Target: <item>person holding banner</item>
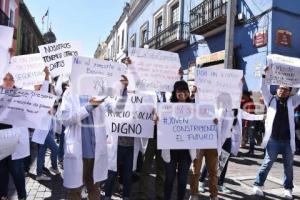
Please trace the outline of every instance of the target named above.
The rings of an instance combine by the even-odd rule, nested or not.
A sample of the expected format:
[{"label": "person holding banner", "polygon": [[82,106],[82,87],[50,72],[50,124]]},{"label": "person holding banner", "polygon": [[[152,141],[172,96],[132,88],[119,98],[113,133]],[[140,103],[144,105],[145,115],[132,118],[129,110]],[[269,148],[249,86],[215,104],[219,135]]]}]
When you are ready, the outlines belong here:
[{"label": "person holding banner", "polygon": [[[20,128],[19,142],[15,150],[12,154],[5,158],[0,161],[0,200],[4,200],[8,199],[9,174],[11,174],[17,191],[18,199],[25,200],[27,195],[25,185],[25,174],[23,166],[23,158],[27,157],[30,153],[29,144],[29,134],[28,129],[24,128]],[[14,83],[14,77],[8,72],[3,79],[3,83],[2,87],[6,89],[10,89],[15,88]],[[0,130],[14,128],[16,128],[11,125],[5,124],[0,123]]]},{"label": "person holding banner", "polygon": [[[294,110],[300,103],[300,92],[293,96],[290,96],[292,88],[288,87],[284,85],[280,85],[277,90],[276,95],[273,96],[270,92],[270,87],[266,84],[265,75],[263,75],[262,80],[261,86],[261,90],[264,100],[264,102],[267,107],[267,116],[265,122],[266,127],[265,130],[265,134],[262,145],[266,150],[265,157],[263,162],[258,172],[254,185],[253,190],[254,194],[260,196],[264,196],[264,193],[262,189],[269,172],[271,169],[274,162],[276,161],[278,154],[282,154],[283,159],[284,173],[284,197],[288,199],[292,199],[293,180],[293,161],[295,150],[295,131]],[[265,71],[269,70],[268,66]]]},{"label": "person holding banner", "polygon": [[[137,159],[141,144],[141,138],[136,138],[123,136],[109,135],[107,139],[108,147],[109,166],[108,177],[105,183],[105,200],[110,200],[112,195],[115,182],[118,174],[118,170],[122,170],[123,192],[123,199],[128,200],[130,197],[132,185],[132,180],[133,172],[136,168]],[[120,81],[122,85],[120,92],[120,96],[113,108],[112,105],[108,105],[109,109],[114,110],[117,112],[122,112],[126,103],[128,96],[129,91],[127,89],[128,84],[129,84],[127,76],[122,75]]]},{"label": "person holding banner", "polygon": [[[184,149],[180,150],[162,150],[162,156],[165,162],[166,162],[165,167],[166,172],[164,190],[164,200],[170,200],[173,188],[174,180],[177,174],[178,185],[177,188],[177,200],[183,200],[185,196],[186,190],[187,181],[190,167],[192,161],[196,157],[194,150]],[[176,103],[178,102],[183,103],[188,103],[192,102],[189,96],[190,96],[188,84],[184,81],[177,81],[174,85],[174,89],[171,98],[171,102]]]},{"label": "person holding banner", "polygon": [[87,189],[89,199],[99,200],[100,198],[99,182],[105,180],[107,177],[108,165],[108,161],[106,139],[104,107],[101,104],[105,101],[88,96],[79,96],[72,91],[72,84],[71,87],[66,90],[62,98],[62,102],[58,112],[58,116],[64,126],[66,127],[65,134],[64,165],[64,174],[63,172],[64,181],[63,185],[68,189],[68,194],[67,199],[74,200],[81,200],[81,191],[84,184]]}]

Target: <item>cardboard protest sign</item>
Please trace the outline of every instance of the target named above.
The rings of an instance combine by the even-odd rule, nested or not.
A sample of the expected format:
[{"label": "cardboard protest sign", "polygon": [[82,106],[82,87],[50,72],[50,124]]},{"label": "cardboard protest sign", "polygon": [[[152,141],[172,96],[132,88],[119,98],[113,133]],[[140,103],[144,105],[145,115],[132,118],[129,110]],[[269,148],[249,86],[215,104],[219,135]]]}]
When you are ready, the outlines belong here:
[{"label": "cardboard protest sign", "polygon": [[269,69],[266,73],[266,83],[270,85],[283,85],[291,87],[300,87],[300,59],[296,58],[273,54],[267,56],[267,65]]},{"label": "cardboard protest sign", "polygon": [[33,90],[34,89],[34,85],[42,84],[45,78],[45,75],[43,71],[45,66],[40,54],[38,53],[36,54],[32,54],[12,57],[11,60],[9,67],[6,72],[9,72],[14,76],[15,84],[18,88]]},{"label": "cardboard protest sign", "polygon": [[11,129],[6,129],[0,130],[0,160],[1,160],[14,153],[19,141],[19,137],[21,133],[21,130],[18,128],[9,128]]},{"label": "cardboard protest sign", "polygon": [[217,125],[213,121],[215,114],[214,107],[210,105],[205,105],[186,103],[164,103],[162,104],[158,104],[158,113],[159,117],[158,130],[158,140],[157,144],[159,149],[212,149],[217,148]]},{"label": "cardboard protest sign", "polygon": [[0,47],[1,47],[8,50],[8,49],[12,47],[13,37],[14,29],[11,27],[0,25]]},{"label": "cardboard protest sign", "polygon": [[219,154],[218,163],[218,169],[217,174],[219,178],[221,174],[224,169],[225,166],[228,159],[229,159],[230,155],[230,153],[226,151],[223,148],[220,155]]},{"label": "cardboard protest sign", "polygon": [[53,43],[40,46],[39,45],[39,50],[43,60],[45,64],[49,69],[51,76],[54,77],[64,74],[64,75],[68,75],[71,73],[72,63],[72,58],[73,56],[77,56],[81,54],[81,44],[78,42],[60,42],[62,43],[56,42],[58,43]]},{"label": "cardboard protest sign", "polygon": [[107,106],[106,119],[106,130],[107,134],[129,137],[149,138],[153,138],[154,121],[153,123],[153,115],[155,100],[153,96],[139,96],[131,94],[127,96],[121,97],[116,99]]},{"label": "cardboard protest sign", "polygon": [[241,70],[224,69],[204,68],[200,68],[196,70],[196,75],[195,77],[198,90],[196,97],[196,103],[210,103],[220,108],[227,108],[231,109],[240,107],[240,101],[242,94],[242,84],[241,80],[243,76],[243,71]]},{"label": "cardboard protest sign", "polygon": [[31,128],[43,130],[49,130],[49,116],[48,112],[52,107],[56,98],[54,95],[47,93],[27,90],[19,89],[5,89],[0,86],[0,122],[6,124],[10,124],[14,126]]},{"label": "cardboard protest sign", "polygon": [[120,84],[121,75],[126,75],[126,65],[114,62],[102,60],[83,57],[73,57],[73,65],[71,75],[71,81],[72,89],[76,94],[80,95],[103,96],[101,97],[108,96],[114,96],[117,92],[118,87],[121,83]]},{"label": "cardboard protest sign", "polygon": [[170,52],[151,49],[135,48],[129,48],[128,53],[132,63],[130,64],[128,69],[134,80],[136,90],[145,91],[159,91],[172,92],[174,83],[179,79],[178,71],[181,66],[179,57],[177,53]]},{"label": "cardboard protest sign", "polygon": [[5,73],[5,71],[9,64],[9,56],[10,58],[9,54],[8,49],[6,49],[0,46],[0,74],[1,78],[3,78]]}]

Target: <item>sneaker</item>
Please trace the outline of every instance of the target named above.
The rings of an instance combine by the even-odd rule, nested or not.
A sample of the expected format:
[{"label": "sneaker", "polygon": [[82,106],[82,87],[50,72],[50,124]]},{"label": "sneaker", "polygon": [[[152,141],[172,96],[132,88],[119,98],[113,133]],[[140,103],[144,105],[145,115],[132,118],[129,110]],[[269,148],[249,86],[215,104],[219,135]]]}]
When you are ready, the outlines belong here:
[{"label": "sneaker", "polygon": [[292,190],[290,189],[285,189],[284,192],[284,198],[287,199],[293,199]]},{"label": "sneaker", "polygon": [[50,172],[54,173],[55,175],[59,175],[60,173],[61,172],[57,169],[53,169],[55,168],[51,167],[49,168]]},{"label": "sneaker", "polygon": [[196,195],[191,195],[189,198],[189,200],[199,200],[198,196]]},{"label": "sneaker", "polygon": [[198,190],[200,193],[204,193],[205,191],[204,186],[205,188],[205,186],[204,182],[199,182],[198,189]]},{"label": "sneaker", "polygon": [[42,175],[38,175],[36,178],[37,181],[50,181],[51,179],[52,178],[44,174],[40,174]]},{"label": "sneaker", "polygon": [[222,186],[218,185],[218,191],[222,193],[229,194],[231,193],[231,190],[230,190],[224,186]]},{"label": "sneaker", "polygon": [[258,186],[254,186],[253,189],[253,191],[254,195],[261,196],[261,197],[264,196],[264,191],[263,193],[262,187]]}]

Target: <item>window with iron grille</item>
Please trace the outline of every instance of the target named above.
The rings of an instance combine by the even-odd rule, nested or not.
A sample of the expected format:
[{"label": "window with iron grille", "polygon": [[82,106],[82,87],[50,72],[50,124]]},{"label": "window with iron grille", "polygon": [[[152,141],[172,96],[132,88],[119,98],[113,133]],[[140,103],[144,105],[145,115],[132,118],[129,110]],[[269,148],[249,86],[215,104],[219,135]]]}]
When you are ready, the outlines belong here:
[{"label": "window with iron grille", "polygon": [[171,24],[175,24],[173,23],[180,21],[179,17],[180,18],[179,6],[179,2],[175,3],[171,8]]},{"label": "window with iron grille", "polygon": [[159,16],[156,20],[156,28],[155,26],[156,34],[157,34],[161,32],[163,27],[162,28],[163,24],[163,20],[161,15],[160,18]]}]

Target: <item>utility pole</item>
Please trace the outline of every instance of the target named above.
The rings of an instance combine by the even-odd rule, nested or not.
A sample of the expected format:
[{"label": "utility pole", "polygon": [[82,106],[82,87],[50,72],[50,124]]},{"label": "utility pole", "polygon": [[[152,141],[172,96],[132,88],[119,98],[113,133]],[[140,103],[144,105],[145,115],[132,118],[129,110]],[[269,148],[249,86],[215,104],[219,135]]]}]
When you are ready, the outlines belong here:
[{"label": "utility pole", "polygon": [[224,65],[226,69],[232,69],[233,67],[233,58],[234,50],[233,52],[234,46],[234,36],[235,20],[236,14],[237,0],[227,0],[227,18],[226,27],[225,46],[225,61]]}]

